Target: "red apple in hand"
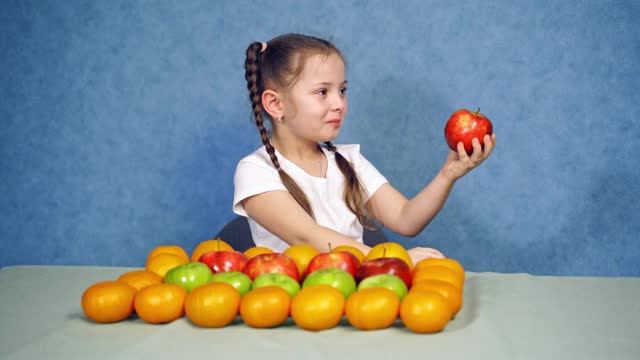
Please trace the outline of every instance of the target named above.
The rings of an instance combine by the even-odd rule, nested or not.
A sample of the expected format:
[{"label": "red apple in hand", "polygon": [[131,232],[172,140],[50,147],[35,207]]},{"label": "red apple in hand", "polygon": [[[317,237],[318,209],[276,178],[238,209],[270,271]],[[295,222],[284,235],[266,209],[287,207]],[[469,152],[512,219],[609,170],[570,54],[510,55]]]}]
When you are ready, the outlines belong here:
[{"label": "red apple in hand", "polygon": [[274,273],[279,273],[287,275],[299,282],[299,272],[296,263],[289,257],[281,253],[270,253],[268,254],[260,254],[250,259],[245,266],[243,272],[253,280],[259,275],[265,273],[273,274]]},{"label": "red apple in hand", "polygon": [[351,276],[355,276],[359,265],[359,261],[357,257],[351,253],[347,252],[330,252],[328,253],[321,253],[312,258],[308,265],[306,275],[308,275],[317,270],[328,268],[337,268],[348,272]]},{"label": "red apple in hand", "polygon": [[243,253],[236,251],[209,251],[202,254],[198,260],[198,261],[206,264],[211,269],[213,273],[238,271],[236,272],[242,272],[248,260]]},{"label": "red apple in hand", "polygon": [[446,124],[445,129],[445,138],[448,145],[452,150],[457,151],[457,143],[462,142],[467,153],[471,155],[473,151],[472,139],[477,138],[482,146],[484,146],[484,135],[492,135],[493,131],[491,122],[487,117],[480,113],[479,107],[475,113],[465,109],[459,110],[453,113]]},{"label": "red apple in hand", "polygon": [[371,276],[382,274],[390,274],[398,276],[406,285],[408,289],[411,286],[412,272],[409,266],[404,260],[392,257],[384,257],[382,258],[378,258],[366,261],[359,267],[356,276],[356,280],[359,282]]}]

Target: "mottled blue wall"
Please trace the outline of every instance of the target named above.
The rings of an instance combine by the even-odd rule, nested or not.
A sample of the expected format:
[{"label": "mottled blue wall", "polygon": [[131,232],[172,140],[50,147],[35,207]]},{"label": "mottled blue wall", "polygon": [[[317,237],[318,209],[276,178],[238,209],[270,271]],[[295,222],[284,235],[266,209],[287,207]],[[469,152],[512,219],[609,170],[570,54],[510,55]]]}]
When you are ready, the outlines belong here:
[{"label": "mottled blue wall", "polygon": [[346,53],[350,86],[350,115],[337,143],[361,143],[364,154],[407,196],[414,196],[436,174],[448,152],[443,136],[444,122],[455,109],[480,107],[493,121],[499,144],[489,161],[457,183],[446,206],[426,231],[411,239],[390,235],[402,244],[432,246],[461,261],[468,270],[573,275],[640,275],[640,173],[637,152],[640,145],[640,1],[223,1],[15,1],[3,1],[0,16],[0,266],[19,264],[69,264],[142,266],[147,253],[158,244],[179,243],[189,251],[200,241],[211,238],[232,217],[232,177],[236,162],[261,144],[252,123],[243,75],[244,50],[252,40],[267,40],[282,33],[297,32],[329,38]]}]

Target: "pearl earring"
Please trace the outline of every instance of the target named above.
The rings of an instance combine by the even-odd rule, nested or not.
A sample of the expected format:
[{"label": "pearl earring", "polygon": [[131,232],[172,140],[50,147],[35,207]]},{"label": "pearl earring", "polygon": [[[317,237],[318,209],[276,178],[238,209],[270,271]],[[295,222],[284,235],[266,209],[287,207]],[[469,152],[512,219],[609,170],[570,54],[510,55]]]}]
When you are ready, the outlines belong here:
[{"label": "pearl earring", "polygon": [[279,117],[278,117],[277,121],[278,123],[282,123],[282,118],[284,117],[281,116]]}]

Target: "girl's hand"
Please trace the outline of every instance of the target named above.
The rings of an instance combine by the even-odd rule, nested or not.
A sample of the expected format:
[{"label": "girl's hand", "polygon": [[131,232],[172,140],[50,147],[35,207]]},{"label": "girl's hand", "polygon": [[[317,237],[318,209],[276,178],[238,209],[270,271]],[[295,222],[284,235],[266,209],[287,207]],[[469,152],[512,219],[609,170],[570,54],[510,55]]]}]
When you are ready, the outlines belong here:
[{"label": "girl's hand", "polygon": [[481,164],[490,154],[495,147],[496,139],[496,134],[491,135],[493,136],[485,135],[484,140],[484,151],[478,139],[474,138],[472,142],[473,149],[473,153],[469,156],[464,149],[462,142],[459,142],[457,146],[457,152],[453,151],[450,151],[447,159],[441,171],[443,175],[453,182],[463,176],[473,169]]},{"label": "girl's hand", "polygon": [[414,265],[418,263],[421,260],[428,258],[446,258],[442,253],[435,249],[431,248],[416,247],[409,250],[408,249],[408,253]]}]

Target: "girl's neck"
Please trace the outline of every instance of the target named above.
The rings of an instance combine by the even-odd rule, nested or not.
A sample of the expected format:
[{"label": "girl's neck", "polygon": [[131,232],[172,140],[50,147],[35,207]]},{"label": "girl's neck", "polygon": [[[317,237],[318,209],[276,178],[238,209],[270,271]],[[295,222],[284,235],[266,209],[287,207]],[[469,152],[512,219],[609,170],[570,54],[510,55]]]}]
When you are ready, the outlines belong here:
[{"label": "girl's neck", "polygon": [[305,142],[283,141],[275,136],[270,140],[276,150],[290,161],[301,161],[317,159],[320,155],[324,156],[323,152],[319,145],[315,142]]}]

